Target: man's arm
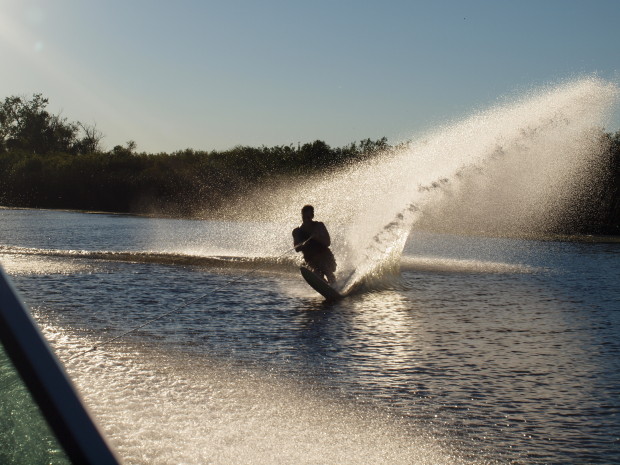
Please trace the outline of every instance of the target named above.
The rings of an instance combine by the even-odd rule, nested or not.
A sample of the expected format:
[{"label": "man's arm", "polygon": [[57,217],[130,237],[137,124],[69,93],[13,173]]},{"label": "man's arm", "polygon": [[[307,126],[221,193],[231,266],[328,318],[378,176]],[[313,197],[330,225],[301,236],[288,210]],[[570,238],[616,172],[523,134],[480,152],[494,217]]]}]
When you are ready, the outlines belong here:
[{"label": "man's arm", "polygon": [[294,246],[295,246],[295,251],[297,252],[301,252],[303,248],[303,246],[301,245],[304,241],[302,237],[301,232],[299,228],[295,228],[292,233]]}]

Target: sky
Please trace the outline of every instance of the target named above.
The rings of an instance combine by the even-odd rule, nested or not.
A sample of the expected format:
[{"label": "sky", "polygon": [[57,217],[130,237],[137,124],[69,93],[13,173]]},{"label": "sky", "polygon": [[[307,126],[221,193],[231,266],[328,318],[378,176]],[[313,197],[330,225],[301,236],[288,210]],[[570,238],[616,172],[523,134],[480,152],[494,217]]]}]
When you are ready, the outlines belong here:
[{"label": "sky", "polygon": [[[49,100],[48,111],[95,127],[104,134],[103,145],[106,149],[134,140],[138,150],[152,153],[182,150],[225,150],[238,145],[296,145],[320,139],[335,147],[363,139],[387,137],[394,144],[533,89],[593,74],[613,82],[620,83],[620,0],[516,0],[353,1],[323,0],[303,1],[115,0],[0,0],[0,98],[41,93]],[[607,130],[620,129],[620,111],[616,111]]]}]

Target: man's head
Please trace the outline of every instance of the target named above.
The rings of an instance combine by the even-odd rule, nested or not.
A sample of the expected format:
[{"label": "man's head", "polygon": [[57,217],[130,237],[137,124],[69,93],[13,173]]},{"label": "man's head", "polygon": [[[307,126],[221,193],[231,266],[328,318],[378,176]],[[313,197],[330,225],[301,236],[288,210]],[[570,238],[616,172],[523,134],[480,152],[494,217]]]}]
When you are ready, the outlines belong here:
[{"label": "man's head", "polygon": [[313,206],[310,205],[306,205],[301,209],[302,219],[305,222],[313,221],[312,220],[314,216],[314,210]]}]

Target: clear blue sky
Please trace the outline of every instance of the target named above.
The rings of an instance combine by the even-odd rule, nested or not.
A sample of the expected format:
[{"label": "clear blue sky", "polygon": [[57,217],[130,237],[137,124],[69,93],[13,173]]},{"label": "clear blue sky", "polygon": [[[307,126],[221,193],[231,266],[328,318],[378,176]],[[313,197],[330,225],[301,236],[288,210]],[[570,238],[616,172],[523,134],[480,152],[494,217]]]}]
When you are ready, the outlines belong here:
[{"label": "clear blue sky", "polygon": [[[620,1],[588,0],[368,1],[278,1],[32,0],[0,0],[0,97],[41,92],[50,99],[50,111],[94,125],[105,134],[105,148],[135,140],[140,151],[155,152],[191,148],[208,150],[229,148],[238,145],[278,145],[322,139],[334,147],[361,139],[387,137],[393,143],[488,106],[510,95],[592,73],[616,83],[620,82]],[[617,130],[620,123],[617,113],[608,130]]]}]

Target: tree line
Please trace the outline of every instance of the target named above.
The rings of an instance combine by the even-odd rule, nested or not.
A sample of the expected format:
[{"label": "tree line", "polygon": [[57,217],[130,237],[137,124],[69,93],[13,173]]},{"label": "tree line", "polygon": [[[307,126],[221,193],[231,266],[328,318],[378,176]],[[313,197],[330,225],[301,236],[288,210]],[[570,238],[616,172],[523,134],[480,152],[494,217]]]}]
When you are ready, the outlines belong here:
[{"label": "tree line", "polygon": [[204,151],[188,149],[171,153],[137,153],[135,141],[106,151],[101,148],[102,135],[95,127],[50,114],[46,109],[48,100],[39,93],[29,98],[18,96],[7,97],[0,105],[0,205],[14,207],[91,210],[127,213],[156,213],[180,216],[191,216],[196,212],[215,211],[228,199],[276,178],[310,174],[365,159],[389,147],[386,137],[376,140],[368,139],[342,147],[334,148],[319,140],[305,144],[262,147],[237,146],[226,151]]},{"label": "tree line", "polygon": [[[367,139],[341,147],[332,147],[320,140],[305,144],[262,147],[239,146],[223,151],[204,151],[188,149],[171,153],[137,153],[135,142],[131,141],[107,151],[102,149],[103,134],[94,126],[69,121],[61,116],[50,114],[46,109],[48,100],[38,93],[30,98],[19,96],[6,97],[0,104],[0,205],[11,207],[70,209],[142,214],[153,213],[186,217],[207,211],[216,212],[232,197],[239,197],[259,186],[280,179],[292,178],[334,169],[369,158],[393,148],[385,137],[377,140]],[[601,136],[606,138],[604,160],[608,177],[592,199],[593,208],[585,211],[582,220],[565,232],[620,234],[620,131],[614,134],[601,132]]]}]

